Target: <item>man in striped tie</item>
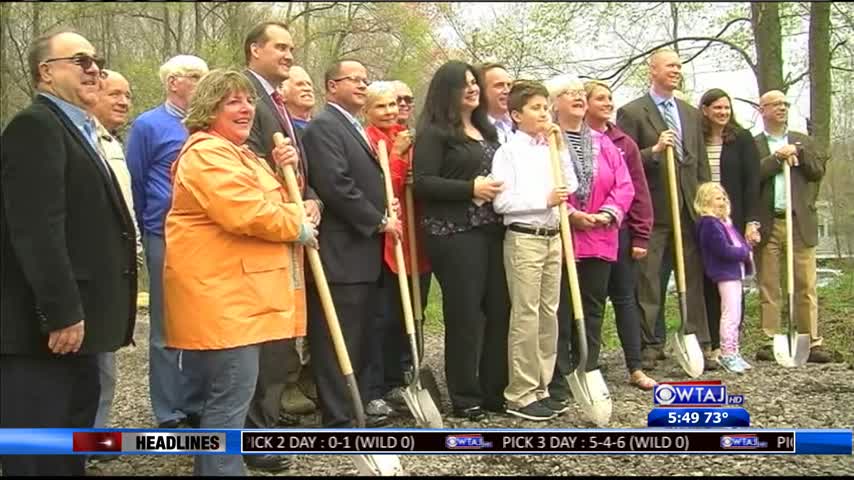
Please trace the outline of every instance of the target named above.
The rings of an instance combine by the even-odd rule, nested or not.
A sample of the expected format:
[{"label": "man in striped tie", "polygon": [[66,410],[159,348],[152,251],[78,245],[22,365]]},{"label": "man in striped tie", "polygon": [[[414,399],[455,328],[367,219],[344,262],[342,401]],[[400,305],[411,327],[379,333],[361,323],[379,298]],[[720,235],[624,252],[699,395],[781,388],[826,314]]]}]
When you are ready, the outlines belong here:
[{"label": "man in striped tie", "polygon": [[[634,139],[640,149],[653,203],[654,223],[647,256],[639,261],[638,301],[643,313],[642,337],[644,368],[654,368],[656,360],[664,359],[665,328],[663,314],[667,284],[673,267],[673,231],[665,163],[666,147],[673,147],[676,164],[677,184],[680,206],[686,280],[687,301],[691,307],[687,319],[687,333],[695,333],[706,350],[709,346],[709,335],[703,293],[703,271],[694,236],[696,215],[691,205],[699,184],[710,180],[711,176],[703,138],[700,128],[701,117],[698,110],[674,95],[682,76],[682,62],[674,50],[664,49],[655,52],[649,59],[651,87],[648,93],[620,108],[617,113],[617,125]],[[706,366],[715,365],[707,359]]]}]

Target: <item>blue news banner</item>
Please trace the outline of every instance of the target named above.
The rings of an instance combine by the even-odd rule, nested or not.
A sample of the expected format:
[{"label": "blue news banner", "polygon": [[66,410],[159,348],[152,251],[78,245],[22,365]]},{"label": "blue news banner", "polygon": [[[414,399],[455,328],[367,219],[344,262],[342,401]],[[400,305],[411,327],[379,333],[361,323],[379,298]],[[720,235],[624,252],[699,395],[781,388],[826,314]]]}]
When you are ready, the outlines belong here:
[{"label": "blue news banner", "polygon": [[370,454],[642,454],[799,454],[852,455],[852,430],[847,430],[650,428],[646,429],[521,429],[517,430],[501,429],[456,430],[396,429],[207,430],[151,430],[129,429],[112,430],[96,429],[79,430],[67,429],[0,429],[0,455],[33,454],[87,454],[108,452],[119,454]]}]

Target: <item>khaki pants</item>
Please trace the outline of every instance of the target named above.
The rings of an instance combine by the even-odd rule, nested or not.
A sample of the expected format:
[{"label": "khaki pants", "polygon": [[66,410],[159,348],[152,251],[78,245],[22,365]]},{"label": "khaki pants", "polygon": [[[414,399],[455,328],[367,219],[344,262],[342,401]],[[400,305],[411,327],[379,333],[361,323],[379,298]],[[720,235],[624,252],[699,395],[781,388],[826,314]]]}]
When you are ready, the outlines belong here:
[{"label": "khaki pants", "polygon": [[[788,301],[781,295],[782,287],[786,283],[785,274],[786,228],[785,219],[775,218],[770,237],[766,243],[758,247],[757,277],[759,289],[762,327],[765,333],[769,338],[778,333],[786,333],[780,331],[781,323],[781,303]],[[808,247],[804,244],[798,229],[794,227],[793,238],[794,304],[795,319],[799,333],[810,335],[811,347],[821,345],[822,339],[818,334],[818,308],[816,288],[816,247]]]},{"label": "khaki pants", "polygon": [[559,235],[551,237],[533,235],[507,230],[504,242],[504,262],[511,303],[511,310],[508,341],[509,384],[503,392],[509,408],[521,408],[548,396],[548,385],[551,381],[557,355],[557,310],[559,301],[561,270],[561,240]]}]

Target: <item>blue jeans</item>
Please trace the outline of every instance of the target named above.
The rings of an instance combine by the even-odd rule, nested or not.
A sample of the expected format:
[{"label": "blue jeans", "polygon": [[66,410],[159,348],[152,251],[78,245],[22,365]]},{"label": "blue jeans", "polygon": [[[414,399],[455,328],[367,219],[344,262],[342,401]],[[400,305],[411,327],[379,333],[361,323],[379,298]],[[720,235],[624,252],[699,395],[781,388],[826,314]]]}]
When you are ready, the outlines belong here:
[{"label": "blue jeans", "polygon": [[150,282],[149,293],[150,304],[149,309],[150,322],[149,355],[149,386],[151,402],[157,424],[175,420],[181,421],[191,414],[197,414],[201,409],[201,396],[203,387],[198,378],[198,374],[181,361],[182,351],[166,347],[164,334],[163,287],[163,270],[165,254],[165,241],[163,237],[149,233],[142,236]]},{"label": "blue jeans", "polygon": [[94,428],[106,428],[110,420],[111,410],[115,392],[116,380],[115,352],[105,352],[96,354],[98,366],[100,386],[100,394],[97,411],[94,423]]},{"label": "blue jeans", "polygon": [[[619,235],[618,260],[611,264],[611,272],[609,280],[608,294],[613,305],[617,330],[623,350],[627,368],[630,373],[641,368],[641,312],[637,303],[636,290],[636,263],[631,254],[632,250],[631,235],[628,228],[621,228]],[[660,333],[656,323],[656,337]]]},{"label": "blue jeans", "polygon": [[[203,405],[201,411],[201,429],[240,429],[244,428],[250,403],[254,393],[258,375],[260,348],[257,344],[229,349],[217,350],[184,351],[184,361],[194,367],[199,373],[202,384],[206,386],[203,391]],[[194,475],[199,476],[247,476],[242,455],[196,455],[194,459]]]}]

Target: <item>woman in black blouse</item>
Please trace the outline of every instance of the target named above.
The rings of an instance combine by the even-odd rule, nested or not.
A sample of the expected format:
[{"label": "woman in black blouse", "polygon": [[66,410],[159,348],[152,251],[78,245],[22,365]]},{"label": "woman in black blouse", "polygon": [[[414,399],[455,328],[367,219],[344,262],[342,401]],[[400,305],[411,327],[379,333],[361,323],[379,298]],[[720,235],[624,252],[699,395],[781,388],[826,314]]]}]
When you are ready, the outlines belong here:
[{"label": "woman in black blouse", "polygon": [[486,414],[483,409],[503,412],[503,391],[507,383],[507,338],[510,307],[503,264],[502,247],[504,232],[501,217],[494,212],[491,203],[503,183],[488,178],[494,153],[499,146],[496,131],[487,119],[485,93],[477,71],[470,64],[451,60],[439,68],[430,83],[424,109],[419,119],[414,154],[414,193],[423,205],[423,223],[426,233],[426,249],[443,294],[443,315],[445,326],[445,363],[447,383],[454,415],[472,420],[481,420]]}]

